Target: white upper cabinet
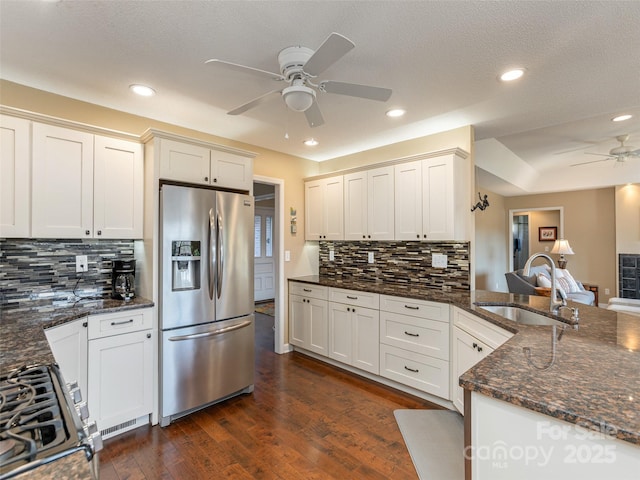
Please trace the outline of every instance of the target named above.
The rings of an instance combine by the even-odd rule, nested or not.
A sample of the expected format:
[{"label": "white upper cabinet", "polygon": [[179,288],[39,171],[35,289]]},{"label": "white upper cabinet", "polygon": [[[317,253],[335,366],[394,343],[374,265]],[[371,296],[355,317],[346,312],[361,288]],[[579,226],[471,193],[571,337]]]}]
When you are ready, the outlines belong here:
[{"label": "white upper cabinet", "polygon": [[239,190],[252,191],[253,177],[253,158],[246,156],[203,146],[162,138],[160,145],[160,178],[197,184],[210,185]]},{"label": "white upper cabinet", "polygon": [[343,203],[343,176],[338,176],[305,182],[305,240],[344,240]]},{"label": "white upper cabinet", "polygon": [[30,236],[30,206],[31,202],[30,173],[31,169],[30,144],[30,121],[4,115],[0,115],[0,237],[26,238]]},{"label": "white upper cabinet", "polygon": [[143,148],[141,144],[120,139],[96,136],[95,140],[94,177],[94,229],[96,237],[112,239],[129,238],[133,239],[142,238],[143,228]]},{"label": "white upper cabinet", "polygon": [[55,126],[33,123],[32,227],[32,236],[36,238],[84,238],[93,236],[93,146],[94,136],[88,133]]},{"label": "white upper cabinet", "polygon": [[397,165],[395,167],[396,180],[395,185],[395,212],[396,216],[395,239],[400,240],[469,240],[470,210],[470,168],[467,161],[455,154],[450,154]]},{"label": "white upper cabinet", "polygon": [[141,144],[125,140],[95,135],[86,132],[33,122],[32,191],[32,214],[31,235],[35,238],[106,238],[130,239],[142,237],[143,212],[143,153]]},{"label": "white upper cabinet", "polygon": [[344,206],[345,240],[394,240],[394,169],[390,166],[344,175]]}]

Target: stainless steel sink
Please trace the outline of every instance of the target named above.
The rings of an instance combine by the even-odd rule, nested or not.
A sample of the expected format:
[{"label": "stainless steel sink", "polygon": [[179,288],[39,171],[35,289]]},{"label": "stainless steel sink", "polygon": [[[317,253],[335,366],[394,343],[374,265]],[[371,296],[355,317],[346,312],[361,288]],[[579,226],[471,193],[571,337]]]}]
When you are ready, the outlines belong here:
[{"label": "stainless steel sink", "polygon": [[491,305],[479,305],[476,307],[487,311],[493,313],[520,324],[533,325],[543,325],[564,327],[568,326],[568,324],[528,310],[513,306]]}]

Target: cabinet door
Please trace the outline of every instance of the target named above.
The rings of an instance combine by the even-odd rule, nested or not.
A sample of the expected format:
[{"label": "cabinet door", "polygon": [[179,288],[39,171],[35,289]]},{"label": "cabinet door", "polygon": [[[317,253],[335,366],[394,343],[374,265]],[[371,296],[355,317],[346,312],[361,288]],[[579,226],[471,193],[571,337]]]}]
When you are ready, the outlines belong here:
[{"label": "cabinet door", "polygon": [[323,222],[324,208],[324,184],[322,180],[305,182],[305,240],[321,240],[324,233]]},{"label": "cabinet door", "polygon": [[85,238],[93,236],[93,135],[86,133],[48,125],[33,123],[32,222],[32,236],[36,238]]},{"label": "cabinet door", "polygon": [[94,237],[113,239],[113,238],[132,239],[142,238],[143,218],[143,146],[138,143],[106,137],[95,136],[94,178]]},{"label": "cabinet door", "polygon": [[89,342],[89,385],[88,404],[91,418],[97,421],[99,430],[104,430],[152,412],[153,347],[155,334],[149,330],[95,339]]},{"label": "cabinet door", "polygon": [[452,376],[451,383],[453,403],[460,413],[464,413],[464,389],[459,386],[459,377],[465,372],[494,350],[459,328],[454,326],[452,330],[453,339],[452,344],[452,351],[451,366]]},{"label": "cabinet door", "polygon": [[395,231],[395,240],[418,240],[423,237],[422,228],[422,213],[423,209],[422,190],[422,161],[416,161],[397,165],[394,167]]},{"label": "cabinet door", "polygon": [[352,337],[353,333],[351,308],[346,305],[337,303],[329,302],[329,345],[330,349],[329,353],[329,357],[344,363],[352,365]]},{"label": "cabinet door", "polygon": [[367,190],[367,172],[357,172],[351,174],[345,175],[343,180],[344,184],[344,236],[345,240],[363,240],[367,238],[368,231],[367,222],[368,209]]},{"label": "cabinet door", "polygon": [[352,365],[356,367],[374,374],[379,374],[379,323],[380,311],[358,307],[352,307],[352,335],[353,339],[352,358]]},{"label": "cabinet door", "polygon": [[80,388],[83,399],[87,399],[88,391],[87,384],[88,372],[87,368],[88,362],[88,339],[87,318],[82,318],[77,320],[54,327],[45,329],[45,334],[55,359],[61,370],[65,382],[70,383],[76,381]]},{"label": "cabinet door", "polygon": [[254,159],[226,152],[211,150],[211,184],[223,187],[241,190],[252,191],[253,183],[253,160]]},{"label": "cabinet door", "polygon": [[160,178],[165,179],[175,180],[198,184],[210,185],[210,149],[204,147],[172,141],[172,140],[160,139]]},{"label": "cabinet door", "polygon": [[307,314],[308,320],[307,327],[309,334],[307,349],[322,355],[328,356],[328,314],[327,310],[328,302],[312,298],[307,300]]},{"label": "cabinet door", "polygon": [[453,157],[437,158],[424,160],[422,165],[423,217],[423,230],[427,240],[441,240],[454,239],[453,224],[453,180],[451,173],[453,169]]},{"label": "cabinet door", "polygon": [[328,240],[340,240],[344,239],[344,234],[343,207],[344,203],[343,180],[342,176],[329,178],[324,180],[325,184],[324,192],[324,210],[323,214],[324,234],[324,238]]},{"label": "cabinet door", "polygon": [[306,318],[305,309],[307,299],[296,295],[289,295],[289,342],[293,345],[305,348],[308,343],[305,316]]},{"label": "cabinet door", "polygon": [[394,167],[385,167],[367,171],[368,185],[368,198],[367,203],[368,213],[367,217],[368,233],[368,238],[376,240],[394,240]]},{"label": "cabinet door", "polygon": [[0,115],[0,237],[26,238],[30,236],[30,174],[31,170],[30,145],[30,124],[28,120],[2,115]]}]

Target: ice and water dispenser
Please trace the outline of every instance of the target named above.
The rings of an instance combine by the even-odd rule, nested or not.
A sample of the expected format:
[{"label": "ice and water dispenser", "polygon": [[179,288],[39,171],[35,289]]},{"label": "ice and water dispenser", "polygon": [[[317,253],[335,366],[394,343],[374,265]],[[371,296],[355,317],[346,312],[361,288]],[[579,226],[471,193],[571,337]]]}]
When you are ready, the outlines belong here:
[{"label": "ice and water dispenser", "polygon": [[200,288],[200,282],[201,256],[200,241],[187,241],[182,240],[178,241],[172,241],[172,291],[194,290]]}]

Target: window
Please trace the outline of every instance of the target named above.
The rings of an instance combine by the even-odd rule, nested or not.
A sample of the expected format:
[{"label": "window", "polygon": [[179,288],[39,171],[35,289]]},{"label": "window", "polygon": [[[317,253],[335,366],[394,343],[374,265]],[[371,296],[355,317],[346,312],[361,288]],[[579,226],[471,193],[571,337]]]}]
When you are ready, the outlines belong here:
[{"label": "window", "polygon": [[254,218],[254,257],[261,257],[261,253],[262,223],[262,217],[259,215],[255,215]]}]

